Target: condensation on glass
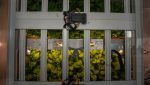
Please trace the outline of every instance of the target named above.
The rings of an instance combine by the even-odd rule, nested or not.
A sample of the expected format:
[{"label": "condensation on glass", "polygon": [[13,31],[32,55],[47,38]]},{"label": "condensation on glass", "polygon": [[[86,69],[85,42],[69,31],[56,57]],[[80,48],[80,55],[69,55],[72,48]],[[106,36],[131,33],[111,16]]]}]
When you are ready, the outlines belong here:
[{"label": "condensation on glass", "polygon": [[69,73],[68,71],[69,75],[69,79],[80,79],[78,80],[83,81],[84,75],[84,31],[82,30],[77,30],[75,31],[69,31],[69,43],[68,48],[69,48],[68,52],[69,60]]},{"label": "condensation on glass", "polygon": [[27,0],[27,11],[41,11],[42,7],[42,0]]},{"label": "condensation on glass", "polygon": [[70,11],[81,12],[79,11],[83,12],[84,10],[84,0],[69,0],[69,11]]},{"label": "condensation on glass", "polygon": [[40,45],[41,39],[41,30],[26,30],[26,49],[25,64],[25,80],[28,81],[39,81],[40,79],[40,63],[41,51],[40,47],[41,49],[41,43]]},{"label": "condensation on glass", "polygon": [[111,12],[116,13],[124,13],[124,0],[110,0],[110,2]]},{"label": "condensation on glass", "polygon": [[90,0],[90,11],[93,12],[104,12],[104,0]]},{"label": "condensation on glass", "polygon": [[105,48],[104,41],[104,31],[100,30],[91,30],[90,33],[90,81],[100,81],[105,80],[105,61],[104,46]]},{"label": "condensation on glass", "polygon": [[47,50],[48,48],[47,53],[47,80],[50,81],[61,81],[62,79],[62,50],[63,46],[62,35],[62,30],[48,30],[47,33],[48,40],[47,38],[48,45]]},{"label": "condensation on glass", "polygon": [[48,11],[51,11],[49,12],[54,11],[62,11],[63,9],[63,0],[48,0]]},{"label": "condensation on glass", "polygon": [[121,30],[112,30],[111,33],[111,80],[125,80],[125,31]]}]

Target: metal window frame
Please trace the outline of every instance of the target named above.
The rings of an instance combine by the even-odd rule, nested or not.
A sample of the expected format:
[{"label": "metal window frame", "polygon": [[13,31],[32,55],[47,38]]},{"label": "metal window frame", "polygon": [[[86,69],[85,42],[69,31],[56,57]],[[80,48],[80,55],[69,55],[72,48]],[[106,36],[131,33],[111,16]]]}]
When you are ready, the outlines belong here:
[{"label": "metal window frame", "polygon": [[[142,13],[141,15],[142,9],[142,1],[140,0],[136,0],[135,3],[136,5],[135,9],[136,7],[135,11],[136,9],[135,17],[136,21],[135,19],[136,35],[136,52],[137,50],[136,54],[137,58],[136,59],[136,79],[137,77],[136,81],[136,85],[143,85],[143,57],[142,52],[143,54],[142,50],[143,46],[142,48]],[[10,28],[9,40],[10,40],[8,44],[9,46],[8,65],[7,84],[8,85],[18,85],[22,84],[23,85],[33,84],[35,83],[21,82],[22,81],[16,82],[14,80],[14,51],[11,50],[16,48],[14,46],[15,40],[14,42],[15,38],[15,27],[16,29],[15,23],[16,17],[13,17],[16,15],[16,11],[15,6],[16,5],[15,1],[9,0],[9,2],[11,5],[9,6],[10,16],[9,20],[10,24],[9,28]],[[21,8],[21,12],[26,12],[27,9],[26,0],[22,0],[21,4],[22,4]],[[105,10],[106,14],[108,12],[109,14],[110,10],[110,0],[106,0],[108,1],[105,1]],[[64,5],[63,9],[65,12],[69,8],[69,4],[65,4],[69,2],[68,0],[64,0],[63,3],[63,7]],[[124,85],[128,84],[129,85],[135,85],[135,81],[131,81],[133,83],[130,83],[130,81],[120,81],[121,83],[119,84],[123,84],[123,82],[124,82]],[[102,83],[112,85],[117,85],[117,83],[114,84],[113,81],[106,81]],[[90,8],[86,8],[89,6],[84,6],[86,12],[90,11],[88,9]],[[90,84],[94,84],[94,82],[84,82],[87,83],[86,85]],[[67,35],[67,31],[65,30],[63,30],[63,33]],[[90,30],[88,26],[84,27],[88,30]],[[45,7],[41,6],[44,8],[41,10],[45,11],[44,10],[46,11]],[[100,82],[95,82],[95,85],[98,84],[100,84]],[[67,55],[67,52],[64,52],[64,55]],[[68,50],[66,49],[67,47],[67,43],[66,46],[64,50]],[[88,2],[88,1],[84,3],[86,4],[90,3]],[[110,27],[108,27],[107,30],[112,28]],[[67,39],[67,37],[66,39],[64,35],[64,40]],[[111,51],[105,50],[109,52]],[[105,35],[107,36],[110,34]],[[89,39],[85,40],[88,41],[88,40]],[[89,79],[84,79],[87,80]],[[87,22],[89,23],[91,22]],[[88,24],[90,25],[92,24]],[[40,84],[42,84],[41,82]],[[127,8],[126,9],[127,11]],[[48,83],[49,85],[49,82]]]}]

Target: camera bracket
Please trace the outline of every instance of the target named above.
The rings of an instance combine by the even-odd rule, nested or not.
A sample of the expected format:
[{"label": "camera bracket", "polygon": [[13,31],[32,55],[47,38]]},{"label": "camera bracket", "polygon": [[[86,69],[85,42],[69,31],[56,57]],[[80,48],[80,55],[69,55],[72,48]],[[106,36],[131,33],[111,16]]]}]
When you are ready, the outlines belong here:
[{"label": "camera bracket", "polygon": [[76,30],[77,27],[78,29],[80,22],[82,24],[86,24],[87,20],[87,18],[86,13],[78,13],[65,11],[63,14],[64,16],[64,20],[65,24],[64,24],[63,28],[74,30]]}]

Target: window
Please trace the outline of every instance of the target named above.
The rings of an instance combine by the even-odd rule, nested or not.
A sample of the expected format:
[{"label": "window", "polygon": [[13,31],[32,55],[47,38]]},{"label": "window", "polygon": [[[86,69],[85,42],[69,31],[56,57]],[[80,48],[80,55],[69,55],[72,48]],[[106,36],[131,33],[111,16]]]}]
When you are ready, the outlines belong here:
[{"label": "window", "polygon": [[[135,28],[133,24],[134,23],[133,19],[134,13],[126,12],[129,7],[125,7],[125,0],[118,1],[120,0],[107,0],[61,0],[37,0],[39,1],[31,0],[26,1],[22,0],[18,4],[25,2],[26,6],[18,5],[17,6],[18,11],[16,17],[16,41],[15,69],[15,83],[20,83],[24,85],[31,84],[36,84],[36,83],[48,85],[49,84],[53,85],[57,84],[61,84],[61,81],[67,79],[78,79],[81,84],[100,85],[98,84],[107,85],[108,81],[116,85],[120,83],[124,85],[128,83],[131,85],[136,81],[127,81],[130,80],[136,80],[136,58],[135,37]],[[68,30],[63,28],[63,10],[83,12],[87,12],[87,24],[83,25],[82,24],[75,30]]]}]

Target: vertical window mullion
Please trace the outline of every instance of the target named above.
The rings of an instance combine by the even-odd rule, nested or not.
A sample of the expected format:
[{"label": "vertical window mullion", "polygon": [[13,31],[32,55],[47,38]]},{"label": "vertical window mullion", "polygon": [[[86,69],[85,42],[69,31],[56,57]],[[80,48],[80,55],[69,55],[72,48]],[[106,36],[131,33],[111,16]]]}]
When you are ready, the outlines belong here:
[{"label": "vertical window mullion", "polygon": [[[68,57],[68,38],[69,34],[68,36],[68,30],[67,29],[63,29],[63,34],[62,32],[63,36],[63,50],[62,63],[62,80],[66,80],[64,79],[68,78],[68,70],[69,72],[68,67],[69,69],[68,60],[69,60]],[[63,11],[68,11],[69,9],[69,0],[63,0]]]},{"label": "vertical window mullion", "polygon": [[125,7],[124,6],[125,13],[130,13],[130,0],[124,0],[124,5]]},{"label": "vertical window mullion", "polygon": [[21,0],[21,10],[22,12],[26,12],[27,10],[27,0]]},{"label": "vertical window mullion", "polygon": [[19,42],[20,40],[19,45],[19,50],[20,48],[19,55],[19,79],[20,81],[24,81],[25,79],[25,58],[26,52],[25,54],[26,50],[26,46],[25,48],[26,44],[26,30],[20,30],[20,37]]},{"label": "vertical window mullion", "polygon": [[68,62],[68,58],[69,60],[68,55],[68,30],[67,29],[63,29],[63,52],[62,65],[62,76],[63,78],[61,79],[66,80],[64,79],[68,78],[68,70],[69,72],[68,67],[69,67]]},{"label": "vertical window mullion", "polygon": [[90,12],[90,0],[84,0],[84,12]]},{"label": "vertical window mullion", "polygon": [[105,0],[105,11],[106,13],[110,13],[110,0]]},{"label": "vertical window mullion", "polygon": [[125,31],[125,57],[126,55],[125,60],[125,70],[126,80],[131,80],[131,38],[130,40],[129,35],[131,35],[131,31]]},{"label": "vertical window mullion", "polygon": [[41,30],[41,52],[40,65],[40,81],[47,81],[47,30]]},{"label": "vertical window mullion", "polygon": [[105,30],[105,80],[111,80],[111,30]]},{"label": "vertical window mullion", "polygon": [[63,11],[68,11],[69,9],[69,0],[63,0]]},{"label": "vertical window mullion", "polygon": [[90,30],[85,30],[84,33],[84,81],[90,81],[90,52],[89,48],[90,44]]},{"label": "vertical window mullion", "polygon": [[42,0],[42,10],[43,12],[47,12],[48,10],[48,0]]}]

